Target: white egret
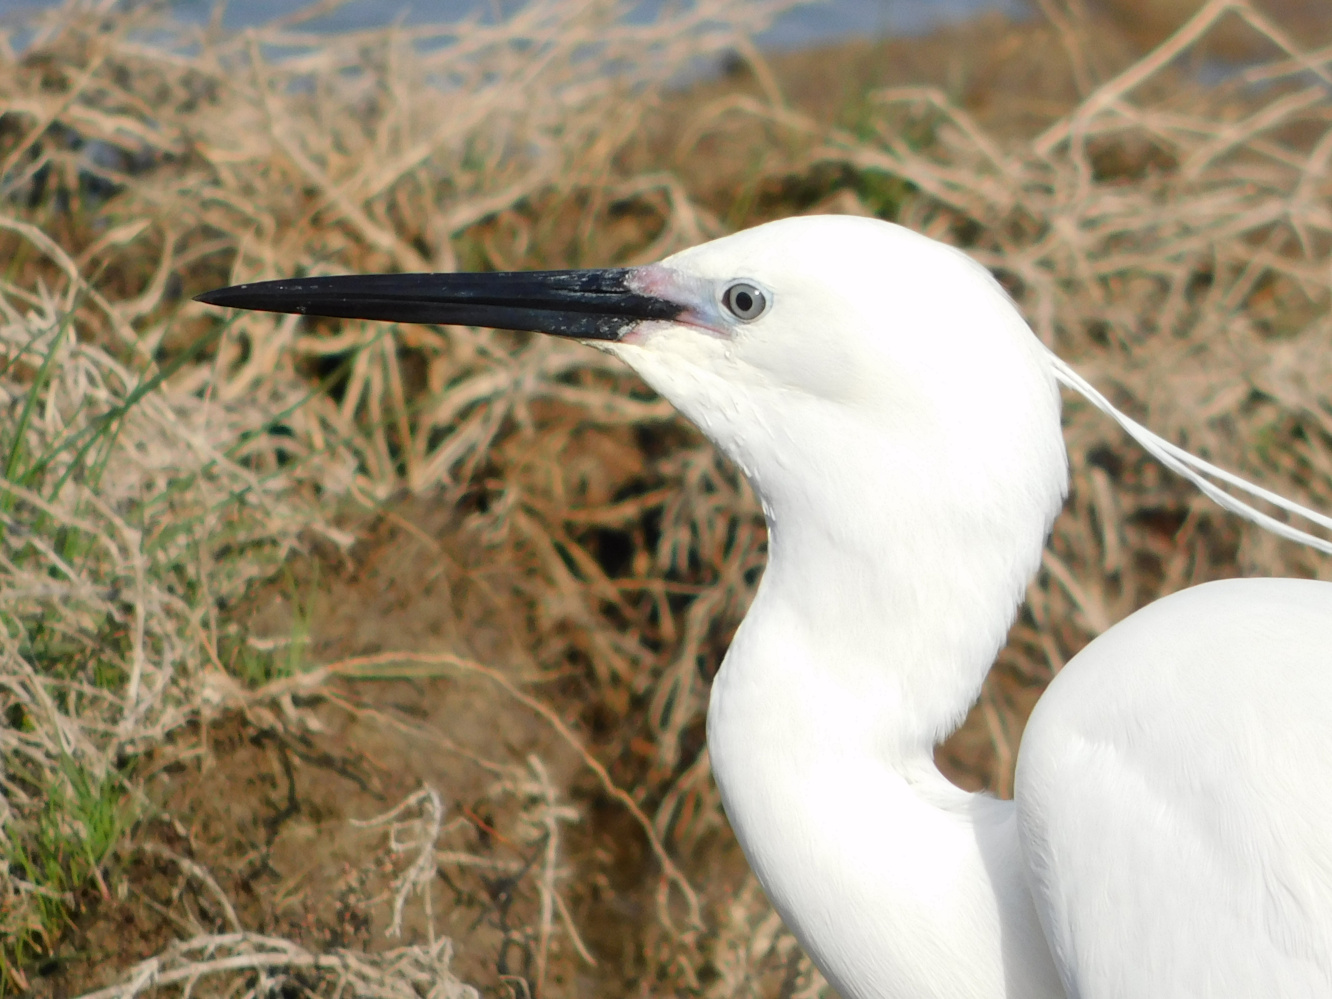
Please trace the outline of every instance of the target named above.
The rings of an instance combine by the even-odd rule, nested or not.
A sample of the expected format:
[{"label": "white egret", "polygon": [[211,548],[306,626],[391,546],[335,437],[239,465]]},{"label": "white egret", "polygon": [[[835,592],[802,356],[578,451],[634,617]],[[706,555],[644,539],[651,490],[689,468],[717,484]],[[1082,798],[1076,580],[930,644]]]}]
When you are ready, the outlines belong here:
[{"label": "white egret", "polygon": [[1332,997],[1332,583],[1294,580],[1238,580],[1202,585],[1156,602],[1097,638],[1058,675],[1036,708],[1022,742],[1013,803],[955,789],[934,767],[932,748],[961,722],[1005,637],[1067,489],[1057,381],[1082,390],[1156,454],[1236,511],[1327,548],[1218,491],[1207,475],[1273,498],[1159,439],[1118,412],[1037,341],[995,279],[963,253],[886,222],[819,216],[764,225],[635,269],[490,275],[377,275],[264,282],[202,295],[211,304],[310,314],[528,329],[583,339],[623,359],[740,466],[761,501],[770,532],[769,566],[712,687],[707,733],[714,773],[737,838],[776,909],[844,999]]}]

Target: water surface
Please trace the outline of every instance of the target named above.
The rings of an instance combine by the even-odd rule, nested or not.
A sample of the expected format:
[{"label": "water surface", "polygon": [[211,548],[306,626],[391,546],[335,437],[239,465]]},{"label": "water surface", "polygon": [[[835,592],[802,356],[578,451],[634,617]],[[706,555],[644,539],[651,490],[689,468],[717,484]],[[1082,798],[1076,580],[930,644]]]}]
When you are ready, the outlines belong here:
[{"label": "water surface", "polygon": [[[995,10],[1018,16],[1025,12],[1024,0],[830,0],[802,5],[784,14],[759,40],[767,48],[799,48],[844,38],[924,34],[939,26]],[[329,32],[379,27],[399,20],[405,24],[450,22],[474,15],[491,21],[522,5],[514,0],[352,0],[334,12],[309,22],[309,27]],[[308,6],[308,0],[232,0],[226,6],[223,21],[228,28],[239,28],[260,24]],[[172,0],[169,6],[183,19],[202,23],[209,18],[214,7],[214,0]],[[26,9],[58,6],[59,0],[0,0],[0,17]],[[645,0],[638,8],[644,21],[652,18],[664,0]]]}]

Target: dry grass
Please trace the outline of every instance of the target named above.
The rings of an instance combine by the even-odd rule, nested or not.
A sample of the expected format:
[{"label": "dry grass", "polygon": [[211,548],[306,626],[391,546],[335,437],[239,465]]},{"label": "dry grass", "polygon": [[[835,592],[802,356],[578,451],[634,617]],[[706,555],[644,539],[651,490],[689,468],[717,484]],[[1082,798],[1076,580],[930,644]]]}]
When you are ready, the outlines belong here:
[{"label": "dry grass", "polygon": [[[1000,273],[1042,337],[1136,417],[1170,438],[1314,507],[1332,507],[1332,252],[1332,51],[1306,52],[1244,2],[1213,1],[1156,52],[1109,74],[1076,7],[1049,6],[1073,99],[1035,135],[990,132],[947,92],[919,85],[858,94],[852,129],[803,114],[747,40],[775,5],[735,1],[669,8],[654,25],[626,20],[627,4],[547,1],[499,25],[397,28],[332,37],[303,32],[299,18],[241,34],[173,26],[152,12],[76,2],[45,16],[24,53],[0,52],[0,368],[5,486],[0,496],[0,739],[7,866],[0,875],[4,989],[21,991],[79,913],[135,888],[131,855],[156,849],[178,884],[165,907],[181,938],[153,959],[100,972],[108,998],[158,989],[255,994],[292,987],[318,994],[467,995],[452,974],[435,875],[495,863],[466,849],[438,792],[424,788],[369,833],[388,837],[380,910],[405,941],[349,949],[250,932],[208,869],[151,841],[145,772],[199,751],[207,721],[229,712],[266,731],[310,730],[313,700],[359,712],[333,676],[451,674],[482,682],[571,751],[658,858],[654,918],[624,929],[636,958],[619,981],[641,994],[814,995],[822,985],[754,886],[714,876],[734,855],[701,743],[707,683],[763,565],[763,523],[738,476],[627,373],[594,352],[547,340],[474,329],[378,326],[245,314],[224,325],[187,296],[222,283],[300,273],[598,264],[649,259],[726,230],[729,221],[813,207],[881,214],[967,247]],[[1045,681],[1087,640],[1136,606],[1193,581],[1237,573],[1327,574],[1313,556],[1224,518],[1146,461],[1088,407],[1072,400],[1067,415],[1074,490],[1019,623],[971,723],[942,754],[959,778],[1006,794],[1024,713]],[[347,548],[359,510],[391,510],[405,493],[457,510],[452,534],[433,544],[441,562],[466,540],[507,571],[503,607],[514,651],[484,665],[449,647],[308,668],[300,627],[281,643],[253,641],[236,609],[299,550]],[[563,828],[578,817],[577,793],[540,759],[493,760],[490,746],[451,746],[491,774],[498,835],[522,851],[522,973],[474,985],[521,995],[562,993],[548,969],[557,940],[571,961],[594,959],[567,902],[569,877],[604,880],[597,855],[571,856]],[[1195,82],[1188,56],[1219,29],[1248,32],[1271,58],[1211,88]],[[532,686],[549,677],[576,677],[580,695],[616,722],[602,739]],[[749,70],[682,94],[667,84],[731,51]],[[746,164],[729,190],[699,179],[701,156]]]}]

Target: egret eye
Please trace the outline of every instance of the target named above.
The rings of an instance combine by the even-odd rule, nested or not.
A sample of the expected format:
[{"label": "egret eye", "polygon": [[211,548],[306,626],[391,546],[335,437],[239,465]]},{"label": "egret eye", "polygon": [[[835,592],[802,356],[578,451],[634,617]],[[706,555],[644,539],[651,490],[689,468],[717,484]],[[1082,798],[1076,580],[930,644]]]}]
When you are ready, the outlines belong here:
[{"label": "egret eye", "polygon": [[763,291],[748,282],[736,282],[725,289],[722,298],[722,304],[737,318],[744,321],[750,321],[759,317],[767,308],[767,299]]}]

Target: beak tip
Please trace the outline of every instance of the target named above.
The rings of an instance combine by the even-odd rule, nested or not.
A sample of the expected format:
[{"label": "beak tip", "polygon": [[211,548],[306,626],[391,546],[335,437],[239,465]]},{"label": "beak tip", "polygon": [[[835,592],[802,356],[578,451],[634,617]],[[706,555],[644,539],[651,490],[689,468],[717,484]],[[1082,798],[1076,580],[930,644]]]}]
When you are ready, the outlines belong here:
[{"label": "beak tip", "polygon": [[193,300],[202,304],[219,306],[223,305],[224,292],[229,289],[215,289],[195,295]]}]

